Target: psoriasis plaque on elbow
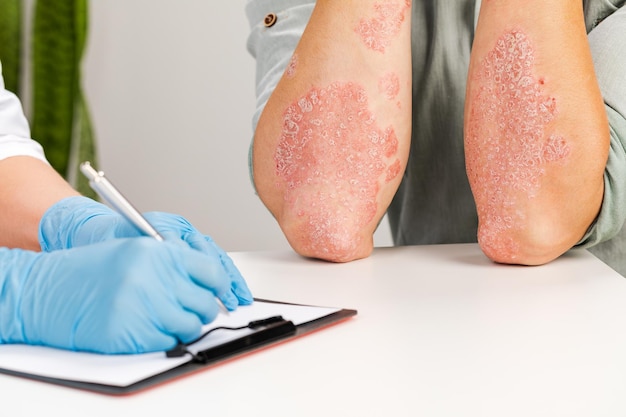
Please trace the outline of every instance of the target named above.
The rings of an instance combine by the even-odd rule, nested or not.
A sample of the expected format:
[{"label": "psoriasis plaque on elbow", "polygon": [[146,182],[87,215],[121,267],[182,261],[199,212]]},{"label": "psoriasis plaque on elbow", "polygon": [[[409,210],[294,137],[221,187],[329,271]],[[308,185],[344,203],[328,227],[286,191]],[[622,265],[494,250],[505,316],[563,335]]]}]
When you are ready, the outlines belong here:
[{"label": "psoriasis plaque on elbow", "polygon": [[285,201],[297,215],[303,219],[302,234],[311,237],[308,248],[318,253],[348,253],[355,250],[360,242],[354,242],[355,232],[373,219],[377,211],[377,197],[380,187],[379,182],[390,182],[402,172],[402,164],[397,156],[398,142],[394,129],[390,126],[382,128],[377,125],[375,117],[368,108],[368,99],[365,91],[359,84],[336,82],[324,88],[313,88],[286,109],[283,115],[282,130],[274,156],[277,186],[285,189]]},{"label": "psoriasis plaque on elbow", "polygon": [[517,210],[522,198],[533,199],[540,187],[540,181],[548,164],[565,160],[570,153],[570,146],[563,136],[549,132],[549,126],[558,114],[556,99],[545,94],[545,79],[533,75],[535,52],[529,39],[523,32],[515,30],[506,33],[497,40],[495,46],[484,59],[470,82],[479,82],[480,88],[469,98],[471,107],[466,136],[466,152],[468,176],[477,205],[480,220],[479,237],[482,247],[491,248],[495,253],[512,255],[517,249],[511,240],[501,239],[509,229],[524,227],[524,214]]},{"label": "psoriasis plaque on elbow", "polygon": [[387,0],[374,4],[374,17],[362,18],[354,30],[359,36],[366,47],[380,53],[384,53],[386,48],[390,45],[392,41],[400,32],[400,28],[404,21],[406,12],[411,9],[411,0],[405,0],[401,1],[393,0]]}]

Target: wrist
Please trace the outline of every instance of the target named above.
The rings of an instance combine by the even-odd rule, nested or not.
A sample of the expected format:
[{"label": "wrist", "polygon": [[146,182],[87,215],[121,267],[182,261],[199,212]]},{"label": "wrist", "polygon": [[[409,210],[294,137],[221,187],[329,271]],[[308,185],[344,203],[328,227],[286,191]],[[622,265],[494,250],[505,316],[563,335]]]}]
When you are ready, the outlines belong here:
[{"label": "wrist", "polygon": [[72,196],[61,200],[50,207],[44,214],[40,222],[38,234],[41,250],[47,252],[60,249],[66,249],[91,243],[91,237],[89,233],[86,235],[80,231],[87,222],[95,217],[117,215],[108,207],[89,198],[81,196]]}]

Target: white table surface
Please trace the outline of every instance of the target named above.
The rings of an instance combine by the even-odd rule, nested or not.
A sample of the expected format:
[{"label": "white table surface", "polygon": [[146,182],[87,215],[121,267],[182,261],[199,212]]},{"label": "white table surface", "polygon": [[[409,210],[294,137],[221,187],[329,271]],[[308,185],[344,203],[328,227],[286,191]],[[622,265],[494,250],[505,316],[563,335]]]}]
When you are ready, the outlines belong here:
[{"label": "white table surface", "polygon": [[8,416],[196,416],[532,416],[626,416],[626,280],[586,251],[573,251],[554,262],[542,267],[501,266],[488,261],[475,244],[379,248],[367,259],[345,264],[333,264],[303,259],[290,252],[243,252],[231,254],[258,298],[358,309],[358,316],[337,325],[143,392],[123,397],[112,397],[8,376],[0,375],[0,414]]}]

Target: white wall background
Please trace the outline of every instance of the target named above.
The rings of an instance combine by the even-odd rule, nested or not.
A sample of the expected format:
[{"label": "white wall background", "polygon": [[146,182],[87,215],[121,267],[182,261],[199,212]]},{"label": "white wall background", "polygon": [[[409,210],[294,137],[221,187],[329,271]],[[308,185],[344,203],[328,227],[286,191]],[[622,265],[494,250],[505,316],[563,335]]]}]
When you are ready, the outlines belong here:
[{"label": "white wall background", "polygon": [[[100,167],[141,211],[157,210],[179,213],[187,218],[201,231],[212,236],[227,251],[285,249],[289,247],[276,222],[255,195],[248,176],[247,153],[252,132],[251,119],[255,101],[254,92],[255,63],[246,50],[248,24],[244,9],[246,0],[103,0],[90,2],[90,35],[83,67],[84,87],[92,110],[100,156]],[[385,220],[374,237],[376,246],[392,245],[388,226]]]}]

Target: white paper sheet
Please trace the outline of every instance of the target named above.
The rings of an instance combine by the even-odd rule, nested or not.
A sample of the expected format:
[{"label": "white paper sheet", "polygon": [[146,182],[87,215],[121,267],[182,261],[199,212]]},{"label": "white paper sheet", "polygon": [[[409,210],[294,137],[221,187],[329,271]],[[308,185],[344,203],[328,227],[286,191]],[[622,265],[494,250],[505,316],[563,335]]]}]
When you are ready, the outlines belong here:
[{"label": "white paper sheet", "polygon": [[[104,355],[81,352],[75,352],[39,346],[19,345],[0,345],[0,368],[31,374],[74,381],[97,383],[114,386],[125,387],[149,377],[166,371],[189,361],[189,354],[181,358],[167,358],[163,352],[133,355]],[[221,313],[214,321],[205,327],[202,331],[221,326],[237,327],[246,325],[251,321],[279,315],[297,325],[303,324],[339,311],[337,308],[315,307],[263,302],[258,301],[249,306],[242,306],[227,315]],[[189,349],[194,352],[215,346],[249,333],[249,329],[235,331],[227,330],[217,330]]]}]

